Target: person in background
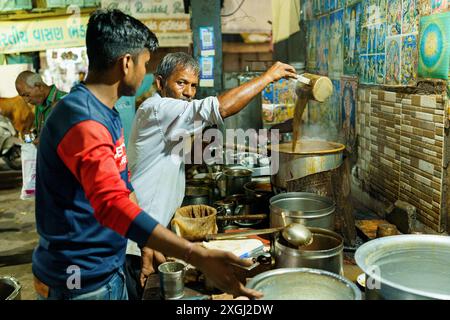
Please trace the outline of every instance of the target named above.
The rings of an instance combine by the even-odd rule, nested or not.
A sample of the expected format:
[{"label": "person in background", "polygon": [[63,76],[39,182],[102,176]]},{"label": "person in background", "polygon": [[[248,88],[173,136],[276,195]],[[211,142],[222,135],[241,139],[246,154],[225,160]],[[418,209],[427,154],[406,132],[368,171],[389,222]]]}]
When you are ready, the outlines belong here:
[{"label": "person in background", "polygon": [[142,22],[117,10],[98,10],[90,16],[86,33],[86,43],[89,60],[89,71],[85,82],[75,86],[67,96],[59,102],[42,129],[41,142],[38,147],[36,189],[36,224],[40,239],[32,259],[32,270],[39,299],[97,299],[122,300],[128,297],[123,269],[125,261],[126,239],[133,239],[141,248],[148,247],[185,261],[197,267],[219,289],[237,296],[260,297],[261,293],[247,288],[237,280],[235,265],[250,266],[252,261],[242,260],[227,251],[209,250],[179,237],[160,224],[138,205],[129,180],[127,154],[125,148],[122,123],[114,105],[121,96],[134,96],[143,79],[152,54],[158,46],[157,38]]},{"label": "person in background", "polygon": [[18,93],[26,102],[35,106],[35,122],[36,138],[33,142],[38,145],[39,141],[39,137],[45,122],[49,116],[57,102],[64,97],[67,93],[57,89],[55,85],[48,86],[44,82],[39,74],[29,71],[23,71],[17,76],[15,83],[16,89]]},{"label": "person in background", "polygon": [[[296,71],[291,65],[277,62],[263,74],[239,86],[217,96],[213,96],[198,100],[194,100],[199,82],[200,67],[198,63],[191,55],[181,52],[167,54],[158,66],[155,75],[155,79],[158,92],[143,103],[136,112],[129,140],[129,153],[131,181],[139,203],[155,219],[164,226],[168,225],[176,210],[182,203],[185,191],[185,169],[183,158],[174,152],[181,140],[180,132],[192,135],[196,132],[201,132],[206,126],[215,125],[223,125],[223,119],[233,115],[241,110],[269,84],[282,78],[296,77]],[[151,258],[155,257],[159,262],[163,261],[159,253],[153,253],[148,252],[146,257],[142,257],[143,271],[153,271]],[[129,243],[128,252],[137,251],[131,248],[136,245]],[[149,276],[141,271],[141,277]],[[195,127],[196,122],[200,123],[200,127]]]}]

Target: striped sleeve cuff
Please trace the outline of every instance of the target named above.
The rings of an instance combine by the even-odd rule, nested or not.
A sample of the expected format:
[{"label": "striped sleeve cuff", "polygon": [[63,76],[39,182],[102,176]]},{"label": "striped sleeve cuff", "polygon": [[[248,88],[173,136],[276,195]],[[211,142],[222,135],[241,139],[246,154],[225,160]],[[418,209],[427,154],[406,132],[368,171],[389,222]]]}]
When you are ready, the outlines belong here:
[{"label": "striped sleeve cuff", "polygon": [[157,221],[144,211],[141,211],[135,218],[130,225],[126,235],[126,237],[136,242],[140,248],[145,246],[149,237],[158,223]]}]

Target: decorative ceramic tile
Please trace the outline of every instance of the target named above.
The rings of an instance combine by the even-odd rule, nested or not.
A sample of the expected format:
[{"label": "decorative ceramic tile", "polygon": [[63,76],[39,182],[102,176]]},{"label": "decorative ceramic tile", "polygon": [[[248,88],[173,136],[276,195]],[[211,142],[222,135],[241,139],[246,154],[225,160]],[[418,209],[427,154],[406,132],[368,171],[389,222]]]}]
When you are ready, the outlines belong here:
[{"label": "decorative ceramic tile", "polygon": [[313,0],[305,0],[304,3],[304,9],[303,7],[304,12],[304,16],[303,16],[305,21],[309,21],[313,19]]},{"label": "decorative ceramic tile", "polygon": [[369,53],[367,52],[368,44],[368,27],[363,27],[361,28],[360,39],[360,54],[363,55]]},{"label": "decorative ceramic tile", "polygon": [[414,33],[418,32],[419,22],[419,18],[417,4],[417,0],[403,0],[402,24],[402,33],[405,34]]},{"label": "decorative ceramic tile", "polygon": [[415,35],[410,35],[402,38],[402,48],[401,55],[402,53],[401,61],[402,65],[401,70],[401,83],[405,85],[415,85],[417,77],[417,65],[418,61],[417,40]]},{"label": "decorative ceramic tile", "polygon": [[370,0],[362,0],[361,5],[361,26],[365,26],[368,24],[369,16],[369,12]]},{"label": "decorative ceramic tile", "polygon": [[385,83],[391,85],[395,85],[400,84],[400,67],[401,45],[401,36],[395,37],[387,38],[386,43],[386,76]]},{"label": "decorative ceramic tile", "polygon": [[333,121],[339,126],[337,127],[341,127],[341,81],[332,79],[333,89],[333,93],[331,97],[331,102],[333,117]]},{"label": "decorative ceramic tile", "polygon": [[314,71],[316,68],[316,64],[317,56],[316,58],[317,48],[317,44],[318,22],[317,20],[313,20],[308,22],[309,28],[308,26],[307,40],[308,38],[307,59],[307,69],[310,71]]},{"label": "decorative ceramic tile", "polygon": [[443,12],[448,10],[447,0],[431,0],[431,13]]},{"label": "decorative ceramic tile", "polygon": [[388,0],[387,11],[387,26],[388,30],[387,34],[388,36],[392,36],[401,34],[402,9],[402,4],[401,0],[390,0],[389,2]]},{"label": "decorative ceramic tile", "polygon": [[345,17],[344,49],[344,74],[349,75],[356,75],[358,71],[359,55],[358,47],[360,46],[360,22],[361,4],[360,2],[352,6],[346,8]]},{"label": "decorative ceramic tile", "polygon": [[350,6],[351,6],[361,1],[362,0],[345,0],[345,3],[347,7]]},{"label": "decorative ceramic tile", "polygon": [[316,16],[321,14],[321,0],[313,0],[313,14]]},{"label": "decorative ceramic tile", "polygon": [[376,33],[377,31],[376,40],[376,52],[379,53],[385,53],[385,49],[386,33],[386,24],[384,23],[382,23],[378,25],[377,26]]},{"label": "decorative ceramic tile", "polygon": [[418,0],[418,4],[419,12],[420,16],[426,16],[431,14],[431,0]]},{"label": "decorative ceramic tile", "polygon": [[375,84],[376,80],[377,72],[377,64],[376,57],[375,55],[371,55],[369,56],[368,57],[368,70],[367,77],[368,83]]},{"label": "decorative ceramic tile", "polygon": [[330,11],[330,0],[323,0],[323,12],[325,13]]},{"label": "decorative ceramic tile", "polygon": [[342,131],[346,142],[347,150],[353,152],[354,145],[355,141],[355,122],[356,114],[357,92],[357,81],[353,78],[346,77],[342,77],[341,82],[341,103]]},{"label": "decorative ceramic tile", "polygon": [[380,0],[378,1],[379,19],[381,21],[385,21],[386,17],[386,13],[387,1],[389,0]]},{"label": "decorative ceramic tile", "polygon": [[419,64],[418,73],[420,77],[431,78],[448,79],[448,75],[450,54],[450,12],[437,14],[420,18],[420,27]]},{"label": "decorative ceramic tile", "polygon": [[330,11],[332,11],[336,10],[337,2],[336,0],[330,0],[329,7]]},{"label": "decorative ceramic tile", "polygon": [[385,55],[383,54],[381,54],[376,56],[376,70],[377,70],[375,82],[378,84],[382,84],[384,83],[385,75]]},{"label": "decorative ceramic tile", "polygon": [[367,53],[369,54],[373,54],[377,52],[377,43],[376,36],[377,30],[375,25],[373,25],[368,27],[368,34]]},{"label": "decorative ceramic tile", "polygon": [[328,49],[329,41],[328,42],[329,34],[329,15],[322,17],[319,21],[317,40],[316,45],[317,43],[316,67],[319,74],[326,75],[328,74],[328,53],[329,47]]},{"label": "decorative ceramic tile", "polygon": [[329,60],[328,63],[329,71],[328,73],[330,77],[335,77],[337,78],[341,76],[343,72],[343,48],[342,44],[343,38],[342,39],[343,31],[343,14],[344,10],[340,10],[330,15],[330,26],[329,49],[328,56]]},{"label": "decorative ceramic tile", "polygon": [[363,84],[367,84],[368,82],[368,56],[366,55],[360,55],[359,62],[359,82]]}]

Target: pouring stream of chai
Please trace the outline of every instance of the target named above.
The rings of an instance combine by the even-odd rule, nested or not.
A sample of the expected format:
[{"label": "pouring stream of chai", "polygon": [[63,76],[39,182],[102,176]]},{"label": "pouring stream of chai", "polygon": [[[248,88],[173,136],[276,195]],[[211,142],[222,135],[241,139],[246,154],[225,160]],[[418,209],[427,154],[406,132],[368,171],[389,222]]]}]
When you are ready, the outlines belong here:
[{"label": "pouring stream of chai", "polygon": [[303,114],[307,103],[309,99],[313,99],[319,102],[323,102],[330,97],[333,91],[333,86],[331,80],[327,77],[306,73],[297,77],[297,81],[299,81],[299,85],[296,90],[297,99],[294,112],[293,125],[293,131],[292,152],[299,152],[300,145],[297,148],[297,141],[299,140],[301,131],[300,127]]},{"label": "pouring stream of chai", "polygon": [[293,126],[293,135],[292,148],[292,152],[294,152],[296,148],[297,142],[300,136],[301,130],[300,128],[303,114],[306,107],[306,105],[308,101],[309,94],[307,91],[300,89],[301,90],[297,90],[297,99],[294,111]]}]

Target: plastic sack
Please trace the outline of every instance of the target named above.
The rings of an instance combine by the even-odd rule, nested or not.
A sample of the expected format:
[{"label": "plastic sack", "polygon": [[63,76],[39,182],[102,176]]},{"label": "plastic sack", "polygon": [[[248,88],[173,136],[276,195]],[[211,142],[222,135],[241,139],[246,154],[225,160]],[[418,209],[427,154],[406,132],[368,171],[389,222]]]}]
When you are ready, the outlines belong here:
[{"label": "plastic sack", "polygon": [[35,194],[36,170],[36,166],[37,150],[35,145],[31,143],[26,143],[21,145],[22,176],[23,184],[21,192],[20,199],[24,200],[34,198]]},{"label": "plastic sack", "polygon": [[204,205],[191,205],[178,208],[171,223],[173,231],[179,236],[191,241],[203,240],[207,234],[216,234],[218,230],[216,219],[217,211],[215,208]]}]

